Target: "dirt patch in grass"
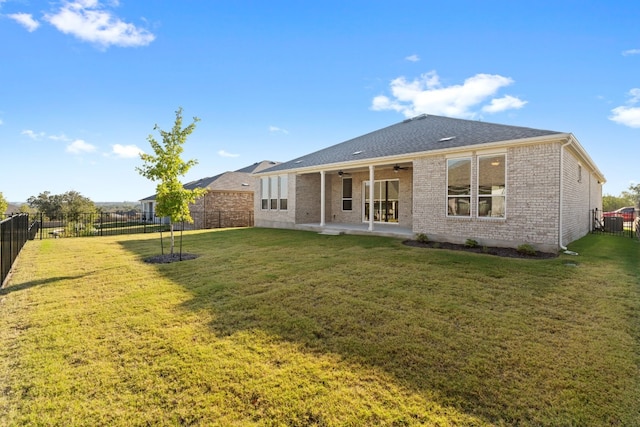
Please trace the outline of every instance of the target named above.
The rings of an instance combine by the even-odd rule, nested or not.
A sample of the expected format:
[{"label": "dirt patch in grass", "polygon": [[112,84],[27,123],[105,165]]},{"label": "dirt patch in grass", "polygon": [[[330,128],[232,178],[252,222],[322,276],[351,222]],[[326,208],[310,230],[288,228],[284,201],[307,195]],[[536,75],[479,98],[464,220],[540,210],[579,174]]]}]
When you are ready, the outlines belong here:
[{"label": "dirt patch in grass", "polygon": [[147,263],[156,264],[164,264],[169,263],[190,260],[195,259],[199,256],[195,254],[186,253],[178,254],[165,254],[153,256],[143,260]]},{"label": "dirt patch in grass", "polygon": [[402,243],[408,246],[438,249],[445,249],[476,253],[487,254],[497,256],[512,258],[537,259],[543,259],[556,258],[559,254],[546,252],[536,251],[532,254],[520,252],[514,248],[492,247],[477,246],[475,247],[469,247],[462,244],[457,244],[445,242],[420,242],[416,240],[406,240]]}]

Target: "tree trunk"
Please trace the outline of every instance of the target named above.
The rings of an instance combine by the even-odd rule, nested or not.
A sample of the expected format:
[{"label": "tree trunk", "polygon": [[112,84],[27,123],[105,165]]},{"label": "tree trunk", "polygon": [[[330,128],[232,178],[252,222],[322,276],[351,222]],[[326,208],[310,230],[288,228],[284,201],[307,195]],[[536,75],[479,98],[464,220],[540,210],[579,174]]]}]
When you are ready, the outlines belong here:
[{"label": "tree trunk", "polygon": [[170,255],[173,255],[174,253],[174,226],[173,221],[170,221]]}]

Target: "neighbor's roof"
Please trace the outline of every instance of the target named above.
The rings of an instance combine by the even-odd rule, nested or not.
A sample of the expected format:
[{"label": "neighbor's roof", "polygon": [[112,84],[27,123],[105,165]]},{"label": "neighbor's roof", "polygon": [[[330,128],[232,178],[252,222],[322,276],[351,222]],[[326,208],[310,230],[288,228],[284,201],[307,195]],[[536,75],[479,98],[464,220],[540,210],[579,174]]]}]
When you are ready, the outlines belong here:
[{"label": "neighbor's roof", "polygon": [[[184,184],[183,187],[188,190],[192,190],[197,188],[208,189],[214,191],[252,191],[250,176],[253,173],[278,164],[277,162],[269,161],[265,160],[237,170],[232,172],[225,172],[211,177],[207,177]],[[157,199],[155,194],[140,200],[143,201],[149,201]]]},{"label": "neighbor's roof", "polygon": [[451,149],[488,143],[567,134],[561,132],[498,124],[430,115],[421,115],[352,139],[272,167],[264,171],[265,173],[332,164],[348,163],[360,160],[398,156],[444,149]]},{"label": "neighbor's roof", "polygon": [[278,162],[277,162],[265,160],[261,162],[257,162],[252,165],[236,170],[236,172],[251,173],[255,173],[260,171],[274,166],[280,163]]}]

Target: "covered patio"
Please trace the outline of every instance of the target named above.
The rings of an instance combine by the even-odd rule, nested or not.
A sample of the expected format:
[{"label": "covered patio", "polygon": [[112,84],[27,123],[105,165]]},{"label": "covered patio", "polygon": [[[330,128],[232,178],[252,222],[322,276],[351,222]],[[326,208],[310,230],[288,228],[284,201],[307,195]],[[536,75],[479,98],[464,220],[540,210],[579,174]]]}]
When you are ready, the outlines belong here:
[{"label": "covered patio", "polygon": [[342,234],[365,235],[390,237],[406,239],[410,239],[414,237],[413,231],[409,228],[400,226],[396,224],[380,224],[376,223],[373,230],[369,230],[369,223],[352,224],[348,223],[327,223],[323,224],[317,223],[309,223],[307,224],[296,224],[294,229],[310,231],[316,231],[321,234],[338,235]]}]

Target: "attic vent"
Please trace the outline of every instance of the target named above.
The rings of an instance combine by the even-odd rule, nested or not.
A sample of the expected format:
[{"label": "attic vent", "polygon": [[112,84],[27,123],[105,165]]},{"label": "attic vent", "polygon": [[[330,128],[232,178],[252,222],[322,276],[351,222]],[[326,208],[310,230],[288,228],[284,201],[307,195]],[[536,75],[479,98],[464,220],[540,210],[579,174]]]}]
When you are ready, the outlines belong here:
[{"label": "attic vent", "polygon": [[301,163],[304,161],[302,160],[298,160],[293,163],[297,164]]},{"label": "attic vent", "polygon": [[421,120],[426,118],[427,116],[427,114],[422,114],[414,118],[416,120]]},{"label": "attic vent", "polygon": [[358,155],[362,153],[364,151],[359,151],[361,150],[357,151],[356,151],[351,154],[355,155]]},{"label": "attic vent", "polygon": [[449,141],[455,139],[455,136],[450,136],[452,137],[445,137],[438,140],[440,142],[444,142]]}]

